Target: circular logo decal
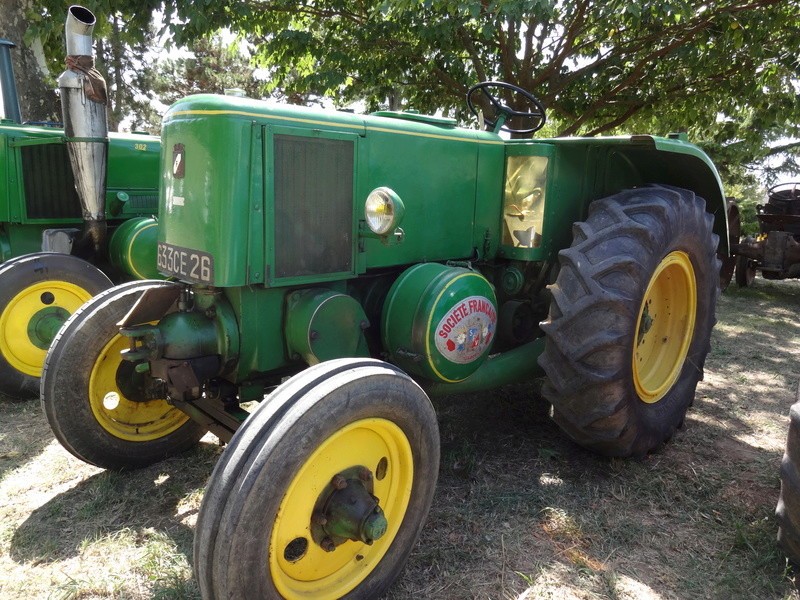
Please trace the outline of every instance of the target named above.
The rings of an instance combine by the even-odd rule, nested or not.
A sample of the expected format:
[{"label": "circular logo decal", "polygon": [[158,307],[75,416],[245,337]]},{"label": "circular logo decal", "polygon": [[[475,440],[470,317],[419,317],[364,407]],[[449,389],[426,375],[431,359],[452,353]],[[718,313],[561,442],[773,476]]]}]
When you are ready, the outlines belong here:
[{"label": "circular logo decal", "polygon": [[495,308],[492,302],[483,296],[471,296],[454,305],[440,321],[436,328],[435,339],[436,347],[442,356],[453,363],[464,364],[472,362],[482,356],[488,348],[495,332],[497,317]]}]

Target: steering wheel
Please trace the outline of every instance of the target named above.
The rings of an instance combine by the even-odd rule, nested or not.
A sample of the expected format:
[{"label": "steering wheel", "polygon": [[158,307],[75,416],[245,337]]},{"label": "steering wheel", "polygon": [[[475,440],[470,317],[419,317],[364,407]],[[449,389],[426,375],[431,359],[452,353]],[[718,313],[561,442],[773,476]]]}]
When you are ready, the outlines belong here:
[{"label": "steering wheel", "polygon": [[[546,122],[545,108],[538,99],[525,90],[515,85],[498,81],[485,81],[470,87],[467,93],[467,103],[471,112],[483,120],[488,129],[495,132],[502,130],[514,134],[531,134],[542,128]],[[523,97],[529,107],[529,111],[519,111],[511,108],[500,100],[496,94],[496,90],[507,89]],[[489,105],[494,108],[495,116],[490,118],[482,114],[475,102],[480,97],[483,101],[478,100],[477,104],[485,106]],[[505,124],[514,122],[519,124],[515,127],[511,127]],[[478,97],[478,91],[483,95]]]}]

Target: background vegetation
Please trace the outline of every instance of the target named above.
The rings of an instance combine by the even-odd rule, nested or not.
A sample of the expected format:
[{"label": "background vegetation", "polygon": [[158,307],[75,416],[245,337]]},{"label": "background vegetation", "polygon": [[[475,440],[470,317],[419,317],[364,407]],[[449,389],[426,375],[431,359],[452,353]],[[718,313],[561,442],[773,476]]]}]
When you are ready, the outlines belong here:
[{"label": "background vegetation", "polygon": [[[550,123],[545,133],[552,135],[592,135],[640,132],[662,134],[682,130],[708,151],[720,168],[726,184],[743,186],[773,183],[781,173],[796,174],[800,129],[800,0],[424,0],[86,0],[85,5],[99,15],[97,50],[112,91],[112,126],[125,120],[135,128],[159,129],[159,114],[154,108],[189,93],[241,86],[253,97],[270,97],[305,105],[323,101],[337,105],[441,112],[467,121],[464,94],[470,84],[484,80],[504,80],[532,91],[549,109]],[[64,4],[57,0],[11,0],[10,12],[25,15],[25,44],[41,43],[50,78],[62,70]],[[184,47],[195,53],[182,58],[162,59],[164,47]]]}]

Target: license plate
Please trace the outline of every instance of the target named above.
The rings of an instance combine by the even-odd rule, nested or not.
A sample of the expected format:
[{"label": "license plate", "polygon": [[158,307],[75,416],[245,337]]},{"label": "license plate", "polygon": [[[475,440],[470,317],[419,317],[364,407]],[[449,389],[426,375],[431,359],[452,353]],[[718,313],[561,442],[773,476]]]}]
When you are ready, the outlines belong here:
[{"label": "license plate", "polygon": [[214,265],[213,256],[205,252],[185,248],[165,243],[158,243],[157,264],[159,271],[167,275],[174,276],[182,280],[198,283],[213,285],[214,277]]}]

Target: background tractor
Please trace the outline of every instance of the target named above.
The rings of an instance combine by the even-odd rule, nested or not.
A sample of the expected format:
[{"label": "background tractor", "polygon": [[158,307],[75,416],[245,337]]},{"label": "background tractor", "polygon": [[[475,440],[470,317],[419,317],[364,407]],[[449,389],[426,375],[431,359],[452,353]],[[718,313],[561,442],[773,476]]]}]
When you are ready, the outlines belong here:
[{"label": "background tractor", "polygon": [[747,236],[737,244],[732,244],[732,253],[736,255],[735,276],[737,284],[741,287],[750,286],[758,270],[765,279],[783,279],[800,277],[800,182],[778,184],[767,191],[767,203],[756,206],[760,232],[756,237]]},{"label": "background tractor", "polygon": [[91,33],[96,19],[90,11],[78,6],[70,7],[66,27],[67,68],[59,79],[65,128],[50,124],[22,123],[10,55],[13,42],[0,39],[0,81],[5,112],[0,124],[0,167],[4,175],[0,180],[0,393],[19,398],[38,396],[41,368],[52,338],[70,314],[93,295],[125,279],[160,277],[155,267],[157,197],[160,147],[159,139],[148,135],[108,134],[106,125],[105,82],[93,66]]},{"label": "background tractor", "polygon": [[[42,403],[56,437],[74,456],[101,467],[120,470],[141,467],[191,447],[209,429],[228,445],[208,484],[197,524],[194,565],[203,598],[377,598],[390,586],[411,551],[432,500],[439,463],[438,424],[429,397],[494,388],[509,382],[545,376],[543,392],[552,405],[554,420],[579,444],[610,456],[643,456],[661,445],[681,426],[703,372],[719,289],[718,243],[728,256],[727,206],[717,172],[706,155],[680,135],[553,139],[505,139],[499,132],[533,133],[545,123],[545,110],[530,93],[506,83],[484,82],[469,89],[468,104],[487,126],[485,131],[458,128],[454,120],[405,111],[355,115],[213,95],[192,96],[173,104],[164,117],[157,268],[174,281],[135,281],[104,291],[77,310],[59,332],[47,356],[42,379]],[[241,406],[266,397],[251,413]]]}]

